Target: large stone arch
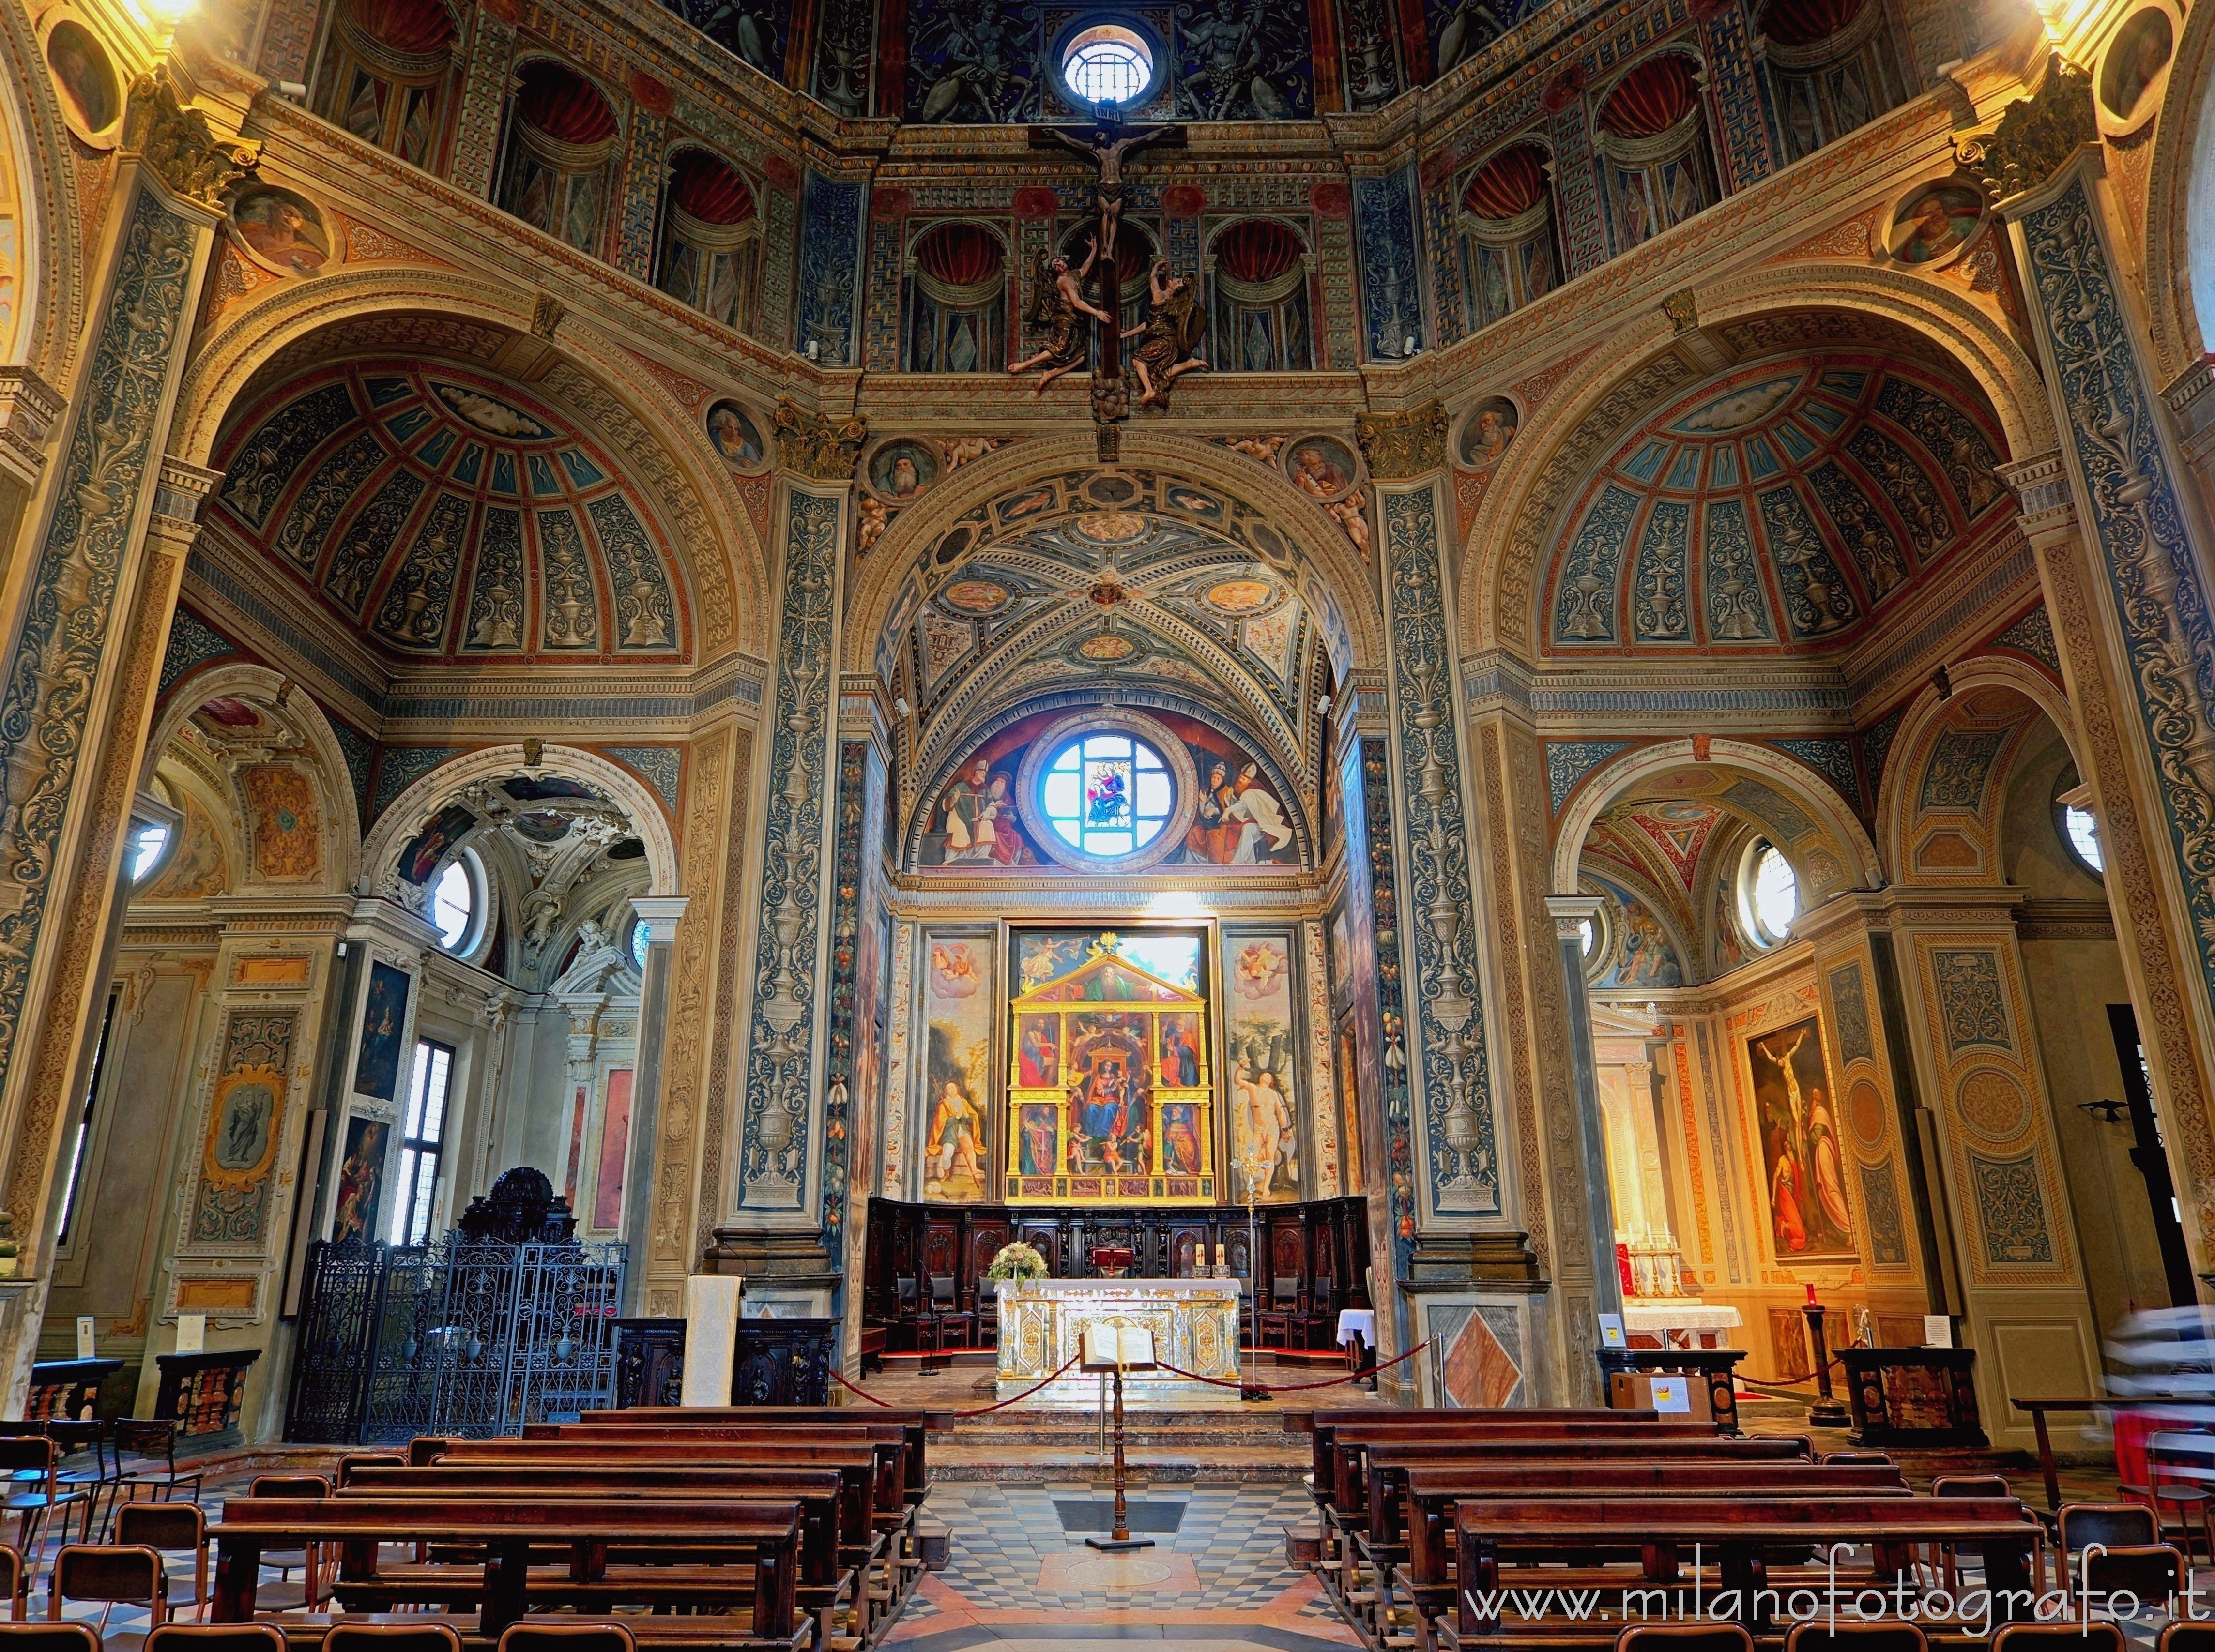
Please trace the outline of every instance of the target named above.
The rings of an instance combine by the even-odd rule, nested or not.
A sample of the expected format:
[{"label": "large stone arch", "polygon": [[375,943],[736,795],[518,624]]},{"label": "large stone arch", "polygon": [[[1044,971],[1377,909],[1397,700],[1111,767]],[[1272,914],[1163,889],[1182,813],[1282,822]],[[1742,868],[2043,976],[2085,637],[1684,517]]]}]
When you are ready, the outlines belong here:
[{"label": "large stone arch", "polygon": [[1817,773],[1771,747],[1719,737],[1712,738],[1703,756],[1697,751],[1692,736],[1639,746],[1621,754],[1589,777],[1572,797],[1556,824],[1552,872],[1556,892],[1574,891],[1584,841],[1600,814],[1647,778],[1693,765],[1742,772],[1782,796],[1809,815],[1838,858],[1844,880],[1838,890],[1877,887],[1884,881],[1877,847],[1844,798]]},{"label": "large stone arch", "polygon": [[157,715],[142,757],[140,786],[150,781],[168,746],[193,713],[212,698],[245,692],[268,705],[282,699],[282,719],[298,725],[307,737],[325,783],[330,835],[324,877],[325,888],[339,893],[353,886],[360,871],[361,831],[351,775],[341,745],[321,704],[279,672],[263,666],[234,661],[192,676],[184,685],[187,692],[173,696]]},{"label": "large stone arch", "polygon": [[[1335,523],[1276,469],[1220,444],[1133,425],[1122,436],[1120,468],[1156,469],[1233,494],[1269,515],[1322,577],[1347,628],[1355,671],[1382,670],[1384,659],[1384,627],[1369,565]],[[844,670],[857,674],[873,671],[874,645],[910,567],[967,511],[1037,476],[1099,466],[1095,440],[1088,432],[1017,440],[953,472],[899,516],[872,548],[853,583],[844,625]]]},{"label": "large stone arch", "polygon": [[7,70],[0,85],[0,120],[6,123],[6,144],[14,150],[21,219],[16,326],[5,363],[28,366],[52,385],[62,384],[83,326],[88,294],[78,220],[81,205],[73,165],[71,144],[33,19],[17,0],[0,3],[0,61]]},{"label": "large stone arch", "polygon": [[[2186,14],[2169,66],[2146,180],[2144,289],[2156,376],[2164,384],[2203,358],[2206,348],[2203,309],[2215,307],[2215,11],[2196,6]],[[2196,250],[2201,268],[2197,281],[2193,266]]]},{"label": "large stone arch", "polygon": [[[1459,645],[1464,654],[1497,646],[1530,658],[1530,596],[1561,504],[1635,417],[1663,395],[1706,376],[1672,347],[1673,327],[1658,310],[1631,321],[1605,351],[1592,351],[1518,432],[1469,526],[1461,554]],[[1928,278],[1862,266],[1812,263],[1764,267],[1696,291],[1702,329],[1709,333],[1775,315],[1837,316],[1903,327],[1933,344],[1983,392],[1997,416],[2013,458],[2047,451],[2058,439],[2034,362],[1991,316],[1968,298]]]},{"label": "large stone arch", "polygon": [[[311,283],[273,284],[267,298],[246,309],[218,329],[185,371],[170,435],[171,456],[204,465],[235,409],[272,374],[337,350],[350,353],[416,349],[488,358],[498,342],[533,332],[533,297],[506,285],[447,269],[399,269],[380,265],[354,272],[343,267]],[[735,651],[761,660],[770,652],[770,560],[730,472],[715,454],[704,429],[643,370],[636,358],[581,321],[564,317],[552,347],[558,359],[537,375],[535,385],[599,423],[628,421],[644,435],[645,454],[618,429],[603,432],[642,462],[641,480],[657,484],[692,586],[702,664]],[[666,463],[664,474],[654,475],[656,455]]]},{"label": "large stone arch", "polygon": [[[439,805],[470,781],[506,777],[526,768],[525,746],[516,743],[488,747],[456,756],[426,773],[401,793],[381,814],[363,843],[359,883],[362,893],[371,893],[377,879]],[[571,779],[590,785],[624,809],[644,846],[651,881],[647,895],[662,896],[683,894],[685,869],[679,864],[664,802],[644,783],[607,758],[574,747],[547,743],[530,767],[531,774]],[[700,878],[712,878],[712,868],[702,868]]]}]

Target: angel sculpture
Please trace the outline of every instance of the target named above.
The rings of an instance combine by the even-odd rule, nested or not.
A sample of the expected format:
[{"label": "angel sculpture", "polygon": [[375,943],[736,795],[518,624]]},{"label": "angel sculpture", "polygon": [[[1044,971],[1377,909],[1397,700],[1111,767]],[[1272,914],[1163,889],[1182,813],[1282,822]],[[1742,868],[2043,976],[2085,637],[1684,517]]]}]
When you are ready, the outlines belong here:
[{"label": "angel sculpture", "polygon": [[1089,334],[1080,316],[1114,325],[1114,318],[1083,298],[1081,285],[1099,254],[1096,240],[1090,244],[1083,265],[1072,272],[1065,258],[1056,257],[1049,262],[1043,250],[1038,255],[1030,299],[1022,318],[1028,326],[1048,331],[1047,347],[1009,369],[1015,376],[1045,364],[1034,394],[1041,394],[1057,378],[1085,364],[1089,355]]},{"label": "angel sculpture", "polygon": [[1169,390],[1175,378],[1188,371],[1209,367],[1206,360],[1193,353],[1206,330],[1206,315],[1198,307],[1190,283],[1182,275],[1169,275],[1167,260],[1157,260],[1150,272],[1150,312],[1145,322],[1125,333],[1126,339],[1144,339],[1132,353],[1132,362],[1143,390],[1137,405],[1167,407]]}]

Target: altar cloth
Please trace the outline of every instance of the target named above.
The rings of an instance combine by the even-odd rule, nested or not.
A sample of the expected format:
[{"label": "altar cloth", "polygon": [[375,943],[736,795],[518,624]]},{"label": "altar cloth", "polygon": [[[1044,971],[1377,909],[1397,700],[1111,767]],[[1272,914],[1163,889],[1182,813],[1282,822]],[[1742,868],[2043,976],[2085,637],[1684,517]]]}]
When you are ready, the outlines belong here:
[{"label": "altar cloth", "polygon": [[[1239,1306],[1244,1282],[1236,1279],[1051,1279],[999,1282],[997,1397],[1009,1399],[1051,1375],[1078,1352],[1086,1325],[1115,1320],[1152,1331],[1157,1360],[1195,1374],[1235,1383],[1239,1378]],[[1159,1369],[1125,1374],[1125,1405],[1133,1408],[1236,1397],[1236,1392]],[[1100,1376],[1072,1368],[1025,1403],[1035,1406],[1097,1405],[1101,1386]]]}]

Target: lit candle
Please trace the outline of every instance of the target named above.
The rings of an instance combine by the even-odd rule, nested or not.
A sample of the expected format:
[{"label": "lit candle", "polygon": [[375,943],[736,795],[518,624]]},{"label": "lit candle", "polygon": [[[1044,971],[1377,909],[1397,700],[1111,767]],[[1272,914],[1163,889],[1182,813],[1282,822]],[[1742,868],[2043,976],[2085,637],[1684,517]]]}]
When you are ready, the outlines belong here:
[{"label": "lit candle", "polygon": [[1812,1282],[1806,1285],[1806,1300],[1808,1305],[1815,1305],[1817,1301],[1817,1294],[1815,1287]]}]

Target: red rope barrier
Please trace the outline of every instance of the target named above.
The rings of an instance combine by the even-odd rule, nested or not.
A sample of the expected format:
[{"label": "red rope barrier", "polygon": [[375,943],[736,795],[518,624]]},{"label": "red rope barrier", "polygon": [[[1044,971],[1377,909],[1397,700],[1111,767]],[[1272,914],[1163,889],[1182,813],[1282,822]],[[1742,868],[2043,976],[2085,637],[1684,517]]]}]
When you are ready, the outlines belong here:
[{"label": "red rope barrier", "polygon": [[1416,1356],[1428,1343],[1422,1343],[1392,1360],[1349,1376],[1321,1382],[1285,1385],[1267,1385],[1261,1383],[1207,1377],[1187,1372],[1164,1362],[1157,1362],[1159,1367],[1179,1376],[1218,1386],[1239,1388],[1242,1391],[1255,1390],[1269,1394],[1324,1388],[1353,1383],[1374,1375]]},{"label": "red rope barrier", "polygon": [[[1081,1354],[1072,1355],[1064,1366],[1023,1392],[991,1405],[952,1413],[957,1420],[983,1416],[1019,1403],[1055,1381],[1079,1362]],[[834,1370],[830,1374],[841,1386],[874,1404],[888,1409],[892,1404],[870,1394]]]}]

